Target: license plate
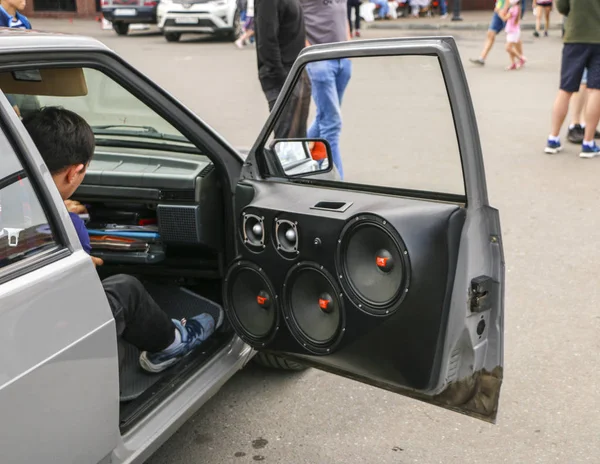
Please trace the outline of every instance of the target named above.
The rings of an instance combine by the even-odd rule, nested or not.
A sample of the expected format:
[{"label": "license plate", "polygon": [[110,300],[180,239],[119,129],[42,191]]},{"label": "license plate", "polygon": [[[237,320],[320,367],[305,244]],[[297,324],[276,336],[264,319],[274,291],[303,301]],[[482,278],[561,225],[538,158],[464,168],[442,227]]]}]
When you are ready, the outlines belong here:
[{"label": "license plate", "polygon": [[193,17],[178,17],[180,18],[175,18],[175,23],[178,24],[196,24],[198,23],[198,19]]},{"label": "license plate", "polygon": [[114,10],[114,15],[117,16],[136,16],[138,12],[134,9],[128,9],[118,8]]}]

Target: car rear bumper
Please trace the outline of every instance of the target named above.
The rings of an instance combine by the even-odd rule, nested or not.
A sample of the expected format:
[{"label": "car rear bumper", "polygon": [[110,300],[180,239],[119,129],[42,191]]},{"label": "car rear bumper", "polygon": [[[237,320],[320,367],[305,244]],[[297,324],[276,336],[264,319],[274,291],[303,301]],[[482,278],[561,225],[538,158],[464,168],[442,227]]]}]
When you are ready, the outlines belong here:
[{"label": "car rear bumper", "polygon": [[[102,8],[102,13],[105,19],[112,22],[122,22],[131,24],[136,23],[156,24],[157,20],[156,7],[131,7],[123,6],[121,7],[108,7]],[[136,14],[119,14],[122,12],[131,13],[127,10],[134,10]]]}]

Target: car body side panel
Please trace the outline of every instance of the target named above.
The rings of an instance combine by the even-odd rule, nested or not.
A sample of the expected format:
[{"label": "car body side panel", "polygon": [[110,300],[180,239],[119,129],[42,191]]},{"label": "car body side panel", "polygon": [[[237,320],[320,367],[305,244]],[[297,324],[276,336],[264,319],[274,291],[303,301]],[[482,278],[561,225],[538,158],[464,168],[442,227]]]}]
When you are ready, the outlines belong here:
[{"label": "car body side panel", "polygon": [[0,285],[0,439],[1,461],[13,464],[49,463],[72,464],[97,463],[116,446],[118,438],[118,418],[119,404],[118,363],[115,324],[107,300],[91,260],[83,251],[77,251],[69,256]]}]

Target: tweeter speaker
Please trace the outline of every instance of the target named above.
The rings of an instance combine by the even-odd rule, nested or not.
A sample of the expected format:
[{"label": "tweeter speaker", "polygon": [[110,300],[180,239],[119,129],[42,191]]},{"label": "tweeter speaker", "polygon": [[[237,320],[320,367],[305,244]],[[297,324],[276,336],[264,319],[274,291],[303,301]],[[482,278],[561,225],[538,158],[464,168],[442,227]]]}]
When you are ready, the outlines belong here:
[{"label": "tweeter speaker", "polygon": [[279,322],[278,297],[269,279],[260,267],[253,263],[244,261],[239,261],[229,269],[225,279],[224,306],[229,314],[231,323],[245,341],[252,345],[263,346],[274,336],[278,328]]},{"label": "tweeter speaker", "polygon": [[262,251],[265,247],[266,238],[265,234],[264,217],[254,214],[243,213],[242,228],[242,235],[244,243],[248,248],[255,252]]},{"label": "tweeter speaker", "polygon": [[274,233],[276,250],[284,257],[291,259],[295,258],[300,253],[299,246],[299,236],[297,222],[289,220],[275,218],[275,229]]},{"label": "tweeter speaker", "polygon": [[408,291],[410,276],[410,263],[407,250],[402,239],[394,227],[381,217],[369,213],[351,218],[343,228],[340,236],[336,258],[336,266],[344,290],[355,305],[369,314],[378,315],[387,315],[397,310]]},{"label": "tweeter speaker", "polygon": [[288,327],[296,339],[300,343],[308,350],[317,354],[328,354],[339,341],[345,329],[345,314],[341,292],[332,276],[321,266],[314,263],[304,262],[293,266],[286,276],[283,293],[283,310]]}]

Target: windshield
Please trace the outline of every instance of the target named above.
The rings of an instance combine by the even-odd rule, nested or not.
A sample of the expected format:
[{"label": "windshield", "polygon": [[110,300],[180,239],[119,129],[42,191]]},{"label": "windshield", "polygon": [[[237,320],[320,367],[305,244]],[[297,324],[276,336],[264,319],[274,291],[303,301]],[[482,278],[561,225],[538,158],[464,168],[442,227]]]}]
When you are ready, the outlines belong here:
[{"label": "windshield", "polygon": [[[30,111],[46,106],[60,106],[75,112],[84,118],[95,131],[97,146],[105,146],[153,149],[190,153],[199,153],[189,140],[167,121],[114,80],[96,69],[86,68],[82,69],[49,69],[31,70],[21,81],[19,73],[6,73],[2,78],[3,89],[23,117]],[[10,94],[11,88],[22,89],[22,93]],[[14,80],[8,82],[8,89],[5,85],[7,74]]]}]

